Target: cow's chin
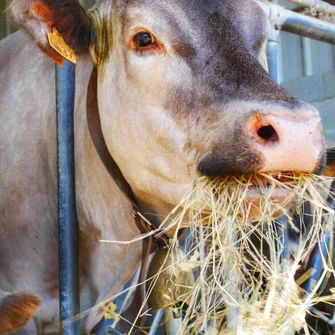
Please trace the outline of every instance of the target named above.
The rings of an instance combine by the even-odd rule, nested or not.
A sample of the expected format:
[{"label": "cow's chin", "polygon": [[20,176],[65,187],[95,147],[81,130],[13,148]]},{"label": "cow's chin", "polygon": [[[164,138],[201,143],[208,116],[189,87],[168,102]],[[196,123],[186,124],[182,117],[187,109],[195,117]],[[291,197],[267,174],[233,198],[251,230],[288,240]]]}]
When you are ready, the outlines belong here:
[{"label": "cow's chin", "polygon": [[286,211],[286,213],[296,206],[298,201],[296,194],[292,191],[278,187],[274,188],[262,188],[262,190],[256,187],[250,187],[247,191],[243,206],[245,209],[243,216],[240,218],[244,221],[252,222],[253,221],[258,221],[265,218],[269,218],[276,219],[283,215]]}]

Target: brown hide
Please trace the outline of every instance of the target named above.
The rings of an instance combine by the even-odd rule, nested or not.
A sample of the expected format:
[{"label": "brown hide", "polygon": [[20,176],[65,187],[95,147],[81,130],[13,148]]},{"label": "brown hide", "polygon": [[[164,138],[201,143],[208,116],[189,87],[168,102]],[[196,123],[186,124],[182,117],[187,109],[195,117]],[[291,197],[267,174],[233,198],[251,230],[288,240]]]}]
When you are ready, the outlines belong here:
[{"label": "brown hide", "polygon": [[23,327],[40,307],[40,302],[38,298],[34,295],[30,293],[17,293],[13,294],[2,291],[0,291],[0,335],[4,335],[17,330]]}]

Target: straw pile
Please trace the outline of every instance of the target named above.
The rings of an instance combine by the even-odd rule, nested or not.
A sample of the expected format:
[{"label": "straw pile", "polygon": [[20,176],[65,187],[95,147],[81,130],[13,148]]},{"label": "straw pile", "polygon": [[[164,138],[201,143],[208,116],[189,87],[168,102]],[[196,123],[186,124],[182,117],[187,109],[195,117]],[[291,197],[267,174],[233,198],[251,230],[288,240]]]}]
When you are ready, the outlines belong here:
[{"label": "straw pile", "polygon": [[[335,296],[318,298],[316,292],[322,283],[324,275],[311,294],[306,295],[297,283],[296,273],[318,243],[323,229],[323,219],[328,216],[328,224],[333,225],[333,211],[327,203],[325,195],[329,184],[329,178],[304,174],[271,175],[264,174],[238,178],[232,177],[211,179],[201,178],[195,183],[193,192],[187,196],[162,224],[166,230],[174,228],[176,232],[171,241],[166,258],[157,274],[152,277],[148,289],[148,295],[155,290],[155,285],[164,273],[172,273],[165,295],[170,297],[173,311],[183,317],[177,334],[249,334],[269,335],[276,334],[293,334],[303,329],[308,334],[305,318],[310,308],[320,300],[331,303]],[[290,251],[291,256],[283,260],[284,247],[282,238],[286,228],[279,221],[272,219],[283,215],[287,216],[289,229],[297,231],[296,247]],[[307,201],[312,204],[312,211],[309,216],[311,223],[306,229],[298,229],[292,218],[292,204],[296,204],[297,216],[299,222],[299,205]],[[194,274],[194,283],[186,285],[177,280],[178,276],[185,278],[185,272]],[[278,187],[286,191],[286,197],[279,201],[273,201],[272,196]],[[188,226],[189,235],[183,244],[180,240],[180,228]],[[247,197],[250,193],[250,185],[259,196],[257,201],[246,201]],[[328,272],[333,275],[333,270],[328,263]],[[172,286],[182,286],[179,290]],[[176,292],[181,292],[181,296],[176,296]]]}]

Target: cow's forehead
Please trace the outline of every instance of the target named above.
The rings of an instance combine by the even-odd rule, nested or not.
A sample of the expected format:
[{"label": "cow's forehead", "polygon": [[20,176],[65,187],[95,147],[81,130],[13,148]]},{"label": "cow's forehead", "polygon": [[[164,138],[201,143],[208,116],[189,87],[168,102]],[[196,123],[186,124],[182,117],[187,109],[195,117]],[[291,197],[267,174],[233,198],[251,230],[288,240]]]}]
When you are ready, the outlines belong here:
[{"label": "cow's forehead", "polygon": [[[173,55],[168,64],[186,64],[196,80],[197,85],[192,86],[192,97],[194,97],[194,91],[198,90],[200,101],[205,94],[210,104],[223,100],[227,101],[233,99],[243,91],[243,97],[247,100],[255,99],[256,95],[268,100],[273,98],[273,83],[270,79],[259,59],[264,56],[265,44],[269,24],[264,12],[253,0],[143,0],[113,0],[102,0],[106,3],[113,4],[111,17],[107,12],[105,16],[111,18],[109,26],[113,34],[104,34],[113,38],[113,45],[116,54],[126,56],[121,58],[114,57],[116,63],[122,58],[127,69],[126,73],[132,73],[132,66],[136,66],[143,61],[143,57],[135,57],[133,53],[128,52],[130,48],[123,48],[142,27],[151,32],[167,51],[167,55]],[[179,62],[182,57],[184,62]],[[163,60],[168,62],[167,57]],[[281,97],[285,100],[286,96]]]},{"label": "cow's forehead", "polygon": [[[160,26],[163,30],[168,28],[169,32],[177,31],[179,35],[185,33],[198,32],[202,30],[210,30],[213,26],[210,18],[216,15],[220,17],[220,22],[231,21],[238,32],[248,40],[256,41],[263,35],[267,33],[267,21],[265,16],[260,7],[252,0],[129,0],[123,2],[124,11],[121,12],[125,17],[124,23],[130,25],[135,24],[141,19],[149,21],[152,25]],[[206,31],[207,35],[210,32]]]}]

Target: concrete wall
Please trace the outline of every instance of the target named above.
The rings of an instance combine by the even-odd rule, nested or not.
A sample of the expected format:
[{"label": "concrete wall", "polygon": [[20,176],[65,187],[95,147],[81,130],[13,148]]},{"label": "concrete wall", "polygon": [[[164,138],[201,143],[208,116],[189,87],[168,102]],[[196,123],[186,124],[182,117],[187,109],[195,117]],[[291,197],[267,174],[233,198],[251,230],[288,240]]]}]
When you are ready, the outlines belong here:
[{"label": "concrete wall", "polygon": [[302,100],[313,104],[320,112],[324,128],[326,139],[335,143],[335,71],[330,71],[319,74],[290,80],[281,84],[285,89],[298,98]]}]

